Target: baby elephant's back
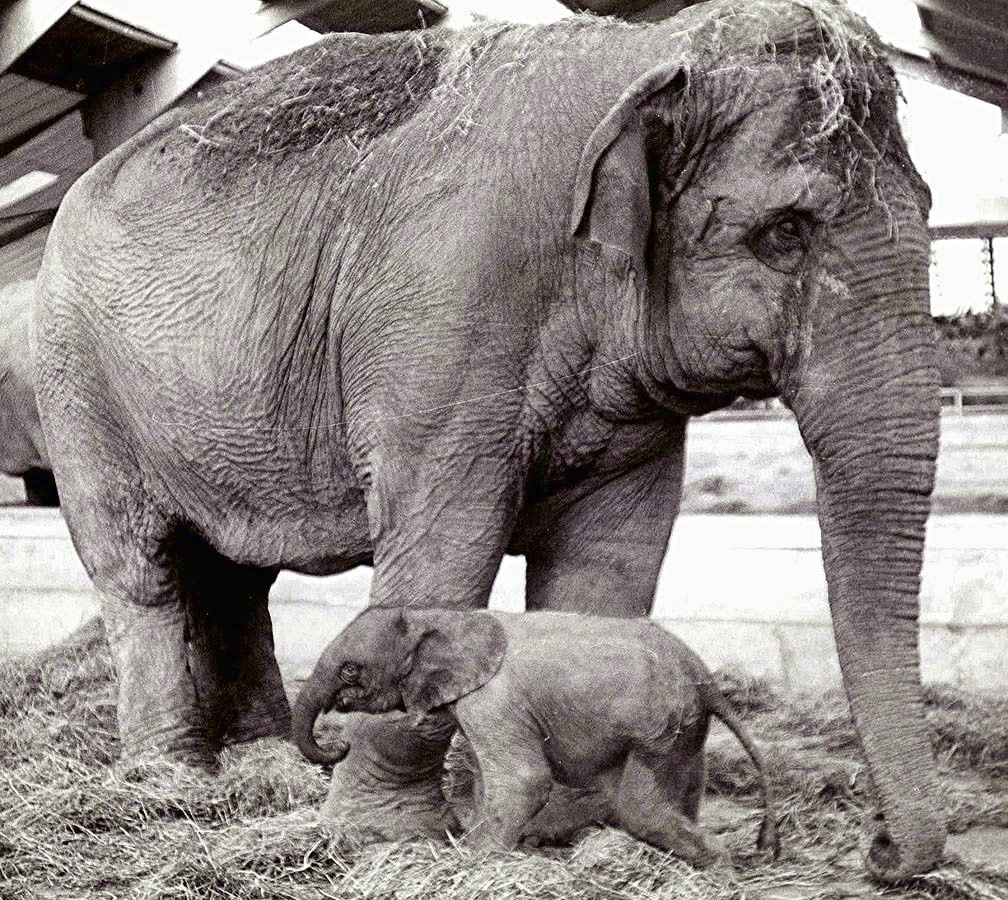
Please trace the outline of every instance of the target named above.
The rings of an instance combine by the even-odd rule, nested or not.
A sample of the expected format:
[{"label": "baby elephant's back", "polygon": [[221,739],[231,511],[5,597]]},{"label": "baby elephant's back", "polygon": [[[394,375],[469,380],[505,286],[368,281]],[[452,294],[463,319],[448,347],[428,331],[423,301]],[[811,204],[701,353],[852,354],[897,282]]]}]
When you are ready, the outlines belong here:
[{"label": "baby elephant's back", "polygon": [[527,613],[515,615],[498,614],[508,633],[507,678],[516,680],[542,728],[561,741],[564,733],[591,735],[594,741],[624,749],[629,742],[656,745],[680,729],[705,719],[706,709],[696,685],[708,679],[706,667],[682,641],[649,620],[604,618],[560,613]]}]

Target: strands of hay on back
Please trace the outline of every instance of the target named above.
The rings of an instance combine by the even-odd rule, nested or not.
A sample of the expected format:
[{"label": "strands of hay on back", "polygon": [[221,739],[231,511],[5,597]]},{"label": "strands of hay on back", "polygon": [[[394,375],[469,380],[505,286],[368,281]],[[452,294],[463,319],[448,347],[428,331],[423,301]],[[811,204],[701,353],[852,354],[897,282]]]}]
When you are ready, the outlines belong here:
[{"label": "strands of hay on back", "polygon": [[[176,149],[188,147],[203,169],[253,168],[264,163],[275,164],[290,154],[305,151],[317,154],[332,148],[362,158],[374,137],[392,130],[418,112],[425,103],[442,103],[453,111],[448,121],[427,132],[429,140],[442,139],[452,132],[465,133],[473,123],[471,114],[483,89],[502,73],[515,72],[526,59],[542,49],[543,30],[534,26],[486,22],[456,32],[437,29],[406,34],[368,35],[331,35],[308,47],[257,68],[215,88],[190,108],[174,140]],[[495,62],[486,73],[475,74],[485,54],[505,35],[511,39],[509,59]],[[557,23],[553,28],[574,33],[593,24],[587,17]]]},{"label": "strands of hay on back", "polygon": [[278,161],[290,153],[314,150],[333,142],[358,155],[373,136],[391,129],[410,116],[437,83],[441,48],[419,36],[413,38],[400,35],[360,36],[330,37],[222,84],[189,109],[180,130],[184,138],[194,140],[198,159],[226,164],[243,163],[250,167],[261,161]]},{"label": "strands of hay on back", "polygon": [[[958,900],[1007,896],[1007,876],[993,867],[954,863],[901,887],[877,892],[865,883],[854,846],[870,800],[845,706],[839,693],[811,702],[785,702],[764,684],[734,673],[721,673],[718,682],[768,754],[785,848],[781,860],[769,864],[755,856],[754,839],[760,812],[756,780],[744,753],[730,736],[712,735],[710,758],[712,794],[703,817],[728,849],[737,868],[701,872],[614,829],[592,830],[568,848],[476,855],[462,844],[427,840],[371,843],[349,823],[318,822],[315,812],[326,794],[326,777],[287,744],[269,740],[224,753],[221,774],[211,777],[157,757],[130,764],[110,762],[118,748],[109,718],[114,688],[103,631],[93,623],[65,644],[35,658],[0,665],[0,897],[183,898],[405,898],[437,897],[452,900],[579,897],[589,900],[740,900],[782,891],[811,900],[857,895]],[[1003,701],[938,688],[928,692],[928,716],[939,723],[939,758],[955,767],[944,772],[942,805],[951,810],[954,831],[978,824],[1008,826],[1008,798],[989,784],[987,774],[1007,764]],[[983,732],[997,736],[984,753],[978,743]],[[467,784],[465,773],[453,772],[455,786]],[[949,756],[942,748],[972,748]]]},{"label": "strands of hay on back", "polygon": [[[878,200],[874,166],[887,155],[912,172],[894,117],[898,87],[878,39],[860,18],[834,0],[807,0],[800,4],[768,0],[745,1],[690,8],[664,25],[626,25],[583,15],[544,26],[482,24],[458,33],[437,29],[412,35],[357,36],[335,35],[223,84],[190,109],[174,140],[203,171],[234,175],[277,164],[293,153],[343,153],[352,161],[365,157],[374,139],[425,109],[441,111],[428,117],[428,139],[441,140],[455,132],[465,134],[478,119],[481,95],[495,80],[516,78],[535,59],[551,60],[562,74],[564,54],[589,53],[603,67],[607,41],[628,49],[633,34],[666,36],[669,57],[701,80],[719,72],[734,73],[736,91],[725,112],[728,119],[754,111],[760,103],[761,77],[769,60],[806,87],[805,109],[793,118],[798,133],[782,137],[782,154],[799,160],[819,155],[847,184],[866,184]],[[572,92],[591,89],[581,84],[569,86]]]}]

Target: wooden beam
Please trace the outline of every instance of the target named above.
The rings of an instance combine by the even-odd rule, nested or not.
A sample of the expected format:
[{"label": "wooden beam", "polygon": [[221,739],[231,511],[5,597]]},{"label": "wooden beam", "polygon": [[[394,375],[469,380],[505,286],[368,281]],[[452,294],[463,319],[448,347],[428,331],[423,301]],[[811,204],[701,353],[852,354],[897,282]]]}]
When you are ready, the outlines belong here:
[{"label": "wooden beam", "polygon": [[52,208],[31,213],[14,216],[9,218],[0,216],[0,247],[3,247],[17,240],[38,229],[51,224],[56,214],[58,208],[55,204]]},{"label": "wooden beam", "polygon": [[976,26],[979,26],[991,31],[1008,30],[1008,5],[998,3],[991,0],[940,0],[914,0],[915,5],[920,9],[951,19]]},{"label": "wooden beam", "polygon": [[951,239],[975,239],[1008,237],[1008,222],[978,222],[978,223],[954,225],[938,225],[929,227],[929,233],[932,240]]},{"label": "wooden beam", "polygon": [[0,73],[4,72],[71,8],[75,5],[75,0],[7,0],[0,8]]},{"label": "wooden beam", "polygon": [[74,17],[98,26],[107,31],[111,31],[132,41],[163,50],[172,50],[176,46],[175,42],[142,28],[137,27],[130,23],[87,7],[79,3],[70,11]]},{"label": "wooden beam", "polygon": [[261,7],[252,15],[236,19],[226,32],[209,38],[200,23],[189,23],[187,32],[178,34],[176,49],[146,61],[97,96],[90,98],[84,108],[86,132],[94,141],[96,159],[105,155],[169,107],[218,64],[232,47],[246,43],[289,21],[331,4],[334,0],[281,0]]},{"label": "wooden beam", "polygon": [[1008,108],[1008,83],[992,78],[983,77],[972,72],[901,50],[890,46],[887,50],[894,69],[899,73],[926,80],[945,88],[959,92],[998,106],[1003,109]]}]

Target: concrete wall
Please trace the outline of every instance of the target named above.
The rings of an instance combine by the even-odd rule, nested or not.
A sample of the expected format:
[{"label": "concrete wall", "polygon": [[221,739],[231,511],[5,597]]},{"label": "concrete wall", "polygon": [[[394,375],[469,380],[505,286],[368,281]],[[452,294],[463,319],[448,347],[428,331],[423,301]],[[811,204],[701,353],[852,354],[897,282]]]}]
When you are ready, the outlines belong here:
[{"label": "concrete wall", "polygon": [[[815,691],[840,682],[826,596],[815,517],[683,515],[676,526],[658,588],[654,615],[694,646],[711,666],[737,665],[799,691]],[[952,515],[931,518],[921,596],[922,662],[925,680],[1008,691],[1008,516]],[[10,508],[0,513],[0,656],[29,652],[59,639],[97,611],[89,582],[72,549],[64,523],[56,511]],[[288,677],[305,677],[325,643],[364,605],[371,571],[363,568],[333,578],[317,578],[283,572],[273,590],[271,606],[281,667]],[[521,609],[524,584],[523,561],[506,559],[496,582],[491,604],[500,609]]]}]

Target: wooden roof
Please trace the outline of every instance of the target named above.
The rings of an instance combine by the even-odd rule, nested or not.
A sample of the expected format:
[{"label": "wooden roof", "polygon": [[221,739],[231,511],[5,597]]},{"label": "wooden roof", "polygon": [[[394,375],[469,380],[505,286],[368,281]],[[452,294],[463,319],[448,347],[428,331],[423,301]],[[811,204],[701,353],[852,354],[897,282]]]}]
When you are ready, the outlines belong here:
[{"label": "wooden roof", "polygon": [[[40,259],[43,234],[68,186],[99,157],[183,95],[235,70],[220,58],[235,42],[250,41],[287,21],[299,21],[316,30],[384,31],[433,25],[447,10],[435,0],[227,0],[235,28],[208,42],[205,24],[182,14],[174,5],[146,0],[4,0],[0,5],[0,283],[34,273]],[[209,0],[219,11],[223,0]]]}]

